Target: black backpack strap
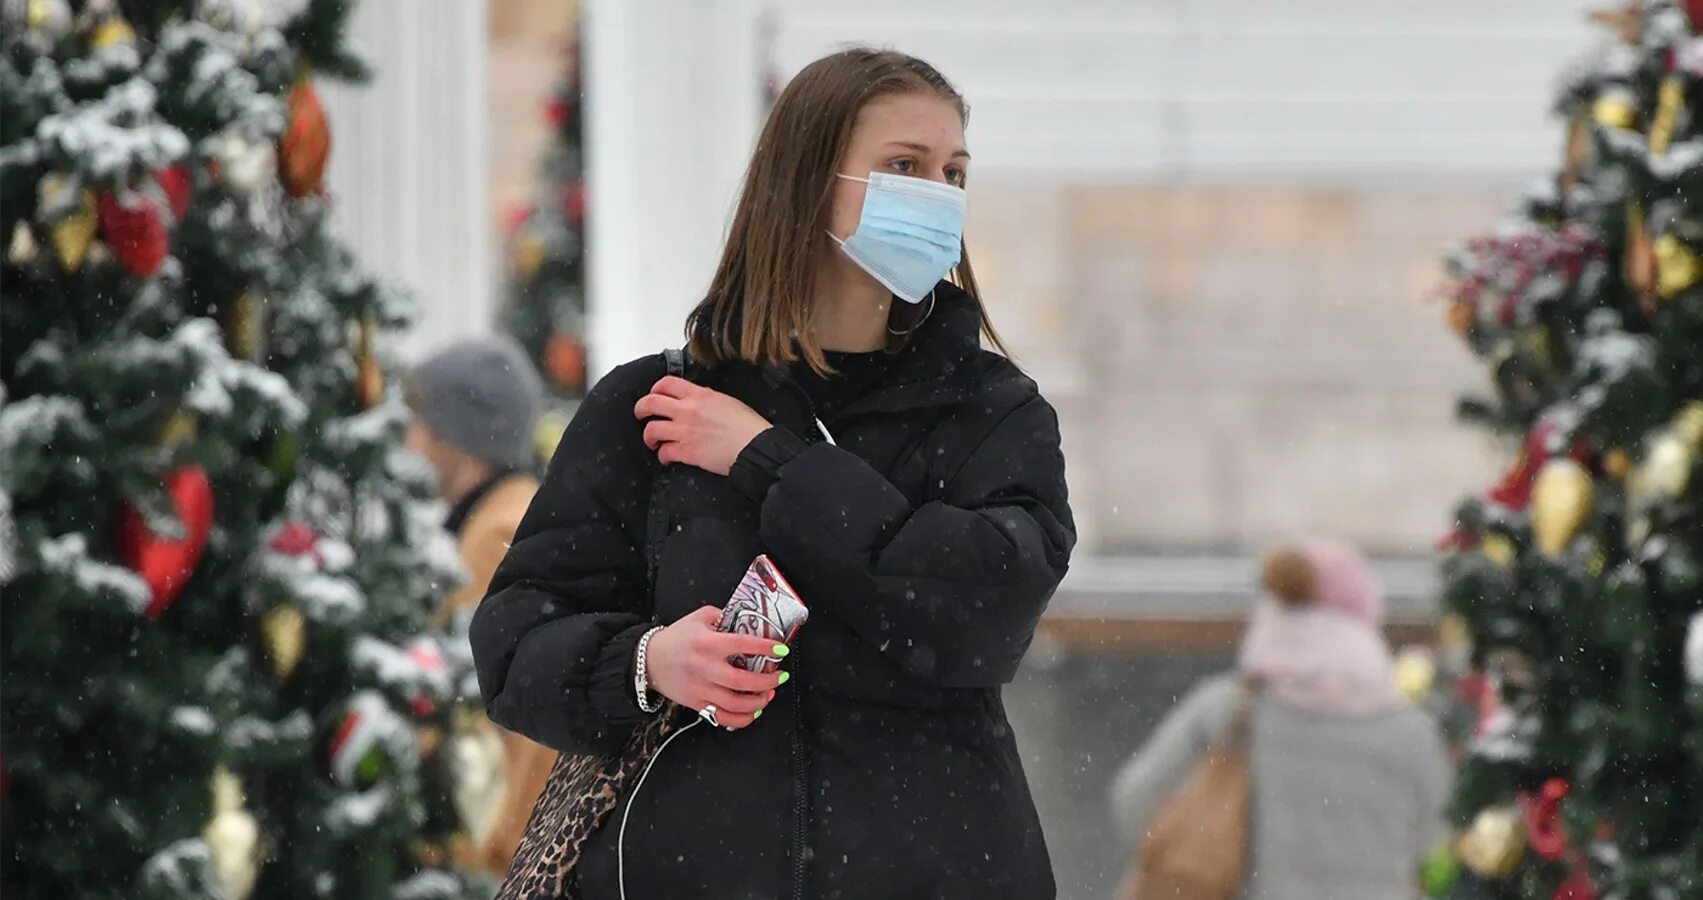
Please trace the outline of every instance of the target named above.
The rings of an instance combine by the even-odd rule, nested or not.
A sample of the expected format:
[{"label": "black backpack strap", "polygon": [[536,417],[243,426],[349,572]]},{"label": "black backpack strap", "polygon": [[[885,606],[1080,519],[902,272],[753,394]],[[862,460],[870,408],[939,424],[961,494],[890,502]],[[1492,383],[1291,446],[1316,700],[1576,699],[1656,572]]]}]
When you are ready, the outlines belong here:
[{"label": "black backpack strap", "polygon": [[[660,465],[653,479],[648,502],[645,549],[648,587],[653,599],[660,560],[661,547],[667,536],[670,525],[665,499],[666,485],[671,467]],[[685,352],[679,348],[670,348],[663,351],[667,375],[684,378],[688,377]]]}]

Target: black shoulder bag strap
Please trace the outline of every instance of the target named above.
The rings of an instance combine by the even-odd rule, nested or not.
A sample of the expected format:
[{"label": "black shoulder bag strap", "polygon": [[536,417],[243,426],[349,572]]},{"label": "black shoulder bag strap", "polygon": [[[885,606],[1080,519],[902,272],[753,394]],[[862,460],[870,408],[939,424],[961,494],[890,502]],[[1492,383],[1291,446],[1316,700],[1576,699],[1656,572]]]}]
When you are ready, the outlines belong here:
[{"label": "black shoulder bag strap", "polygon": [[[660,464],[653,478],[648,502],[645,547],[647,583],[654,604],[654,595],[662,545],[667,536],[670,525],[665,496],[670,466]],[[686,355],[682,349],[670,348],[663,352],[667,375],[688,379]]]}]

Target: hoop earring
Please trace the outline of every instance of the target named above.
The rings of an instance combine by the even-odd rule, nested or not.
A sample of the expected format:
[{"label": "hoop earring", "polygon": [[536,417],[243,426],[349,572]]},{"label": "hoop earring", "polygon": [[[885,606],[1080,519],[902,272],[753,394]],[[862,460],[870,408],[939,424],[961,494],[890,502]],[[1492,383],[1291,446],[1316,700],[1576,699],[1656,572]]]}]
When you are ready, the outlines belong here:
[{"label": "hoop earring", "polygon": [[899,336],[907,336],[914,333],[927,320],[934,310],[935,304],[935,293],[932,289],[928,298],[928,305],[921,317],[911,328],[903,330],[896,330],[889,326],[887,330],[890,335]]}]

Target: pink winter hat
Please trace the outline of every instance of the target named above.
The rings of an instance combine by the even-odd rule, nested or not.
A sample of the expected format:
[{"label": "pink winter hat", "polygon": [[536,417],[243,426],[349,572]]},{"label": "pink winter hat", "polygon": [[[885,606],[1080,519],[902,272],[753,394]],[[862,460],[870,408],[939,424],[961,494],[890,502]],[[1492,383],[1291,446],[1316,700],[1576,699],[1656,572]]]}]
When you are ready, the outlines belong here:
[{"label": "pink winter hat", "polygon": [[1290,606],[1314,606],[1331,610],[1376,627],[1383,625],[1384,613],[1381,589],[1366,559],[1346,543],[1324,539],[1309,539],[1296,546],[1284,547],[1270,553],[1265,560],[1262,580],[1267,588]]}]

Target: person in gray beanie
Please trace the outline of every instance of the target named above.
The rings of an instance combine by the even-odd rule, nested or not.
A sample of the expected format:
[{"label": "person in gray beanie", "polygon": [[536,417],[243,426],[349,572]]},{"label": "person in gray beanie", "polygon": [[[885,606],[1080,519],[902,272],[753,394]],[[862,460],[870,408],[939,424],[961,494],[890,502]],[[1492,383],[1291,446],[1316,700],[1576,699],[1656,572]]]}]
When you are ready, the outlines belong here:
[{"label": "person in gray beanie", "polygon": [[416,366],[408,382],[408,396],[418,421],[442,442],[491,470],[530,468],[533,454],[533,429],[542,405],[543,389],[538,375],[518,344],[508,338],[494,337],[457,342],[443,349]]},{"label": "person in gray beanie", "polygon": [[[451,507],[444,526],[456,537],[462,558],[470,573],[469,582],[445,601],[436,618],[440,625],[458,612],[470,611],[481,599],[535,493],[534,427],[543,403],[543,386],[530,360],[514,341],[496,336],[453,343],[421,362],[408,376],[405,393],[413,415],[407,446],[427,460],[437,472],[441,493]],[[503,800],[483,838],[458,861],[500,877],[505,872],[531,810],[553,764],[555,753],[517,734],[504,733],[506,785]]]}]

